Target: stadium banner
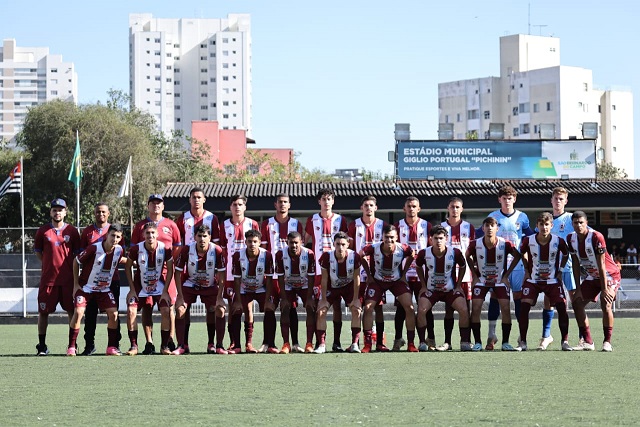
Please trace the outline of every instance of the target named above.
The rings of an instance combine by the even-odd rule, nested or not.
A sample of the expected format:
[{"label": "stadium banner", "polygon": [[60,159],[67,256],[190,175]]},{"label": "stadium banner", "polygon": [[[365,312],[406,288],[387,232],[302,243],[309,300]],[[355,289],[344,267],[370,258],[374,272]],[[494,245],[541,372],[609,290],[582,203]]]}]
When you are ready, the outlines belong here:
[{"label": "stadium banner", "polygon": [[480,141],[401,141],[397,143],[396,151],[398,178],[410,180],[442,179],[595,179],[596,173],[595,140],[532,140],[506,141],[482,140]]}]

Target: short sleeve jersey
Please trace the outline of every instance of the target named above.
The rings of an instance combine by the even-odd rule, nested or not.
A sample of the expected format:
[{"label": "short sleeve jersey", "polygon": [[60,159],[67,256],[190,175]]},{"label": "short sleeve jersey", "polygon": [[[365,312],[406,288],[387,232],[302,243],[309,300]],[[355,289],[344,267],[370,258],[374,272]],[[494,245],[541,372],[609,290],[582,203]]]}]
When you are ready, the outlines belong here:
[{"label": "short sleeve jersey", "polygon": [[225,271],[226,267],[224,258],[222,248],[214,243],[210,243],[209,248],[203,255],[197,252],[196,242],[182,247],[177,259],[175,267],[176,273],[180,272],[183,286],[192,287],[207,287],[212,286],[215,282],[216,276],[216,272]]},{"label": "short sleeve jersey", "polygon": [[59,229],[54,228],[52,224],[49,223],[39,228],[36,233],[34,243],[34,251],[42,254],[42,272],[40,280],[40,286],[73,286],[73,266],[74,258],[80,251],[80,236],[77,229],[73,226],[69,224],[65,224]]},{"label": "short sleeve jersey", "polygon": [[[499,210],[497,210],[490,213],[489,216],[495,218],[498,223],[497,235],[513,243],[515,247],[519,247],[524,234],[524,230],[530,227],[528,216],[524,213],[516,209],[511,215],[506,215]],[[520,261],[514,270],[523,270],[523,266]],[[509,262],[511,262],[512,257],[509,255]]]},{"label": "short sleeve jersey", "polygon": [[115,245],[113,249],[110,253],[105,253],[102,241],[89,246],[77,256],[77,260],[78,264],[83,266],[79,279],[79,284],[83,289],[83,291],[88,293],[95,292],[107,292],[110,290],[109,286],[117,270],[120,258],[124,255],[124,249],[119,245]]},{"label": "short sleeve jersey", "polygon": [[248,256],[246,250],[242,250],[233,254],[232,265],[233,278],[239,278],[241,283],[241,294],[248,292],[262,293],[266,292],[266,276],[273,277],[273,257],[264,248],[259,248],[259,254],[251,260]]},{"label": "short sleeve jersey", "polygon": [[[108,232],[110,225],[108,222],[104,227],[100,228],[93,224],[83,229],[81,235],[80,240],[80,244],[81,252],[96,243],[99,243],[104,241]],[[119,270],[116,267],[115,273],[113,276],[113,282],[119,282],[120,280]]]},{"label": "short sleeve jersey", "polygon": [[452,291],[455,287],[457,280],[457,272],[456,265],[461,266],[465,265],[464,255],[458,249],[447,246],[444,254],[437,256],[433,253],[433,247],[429,247],[420,251],[416,259],[416,263],[419,268],[425,267],[426,286],[428,290],[447,291]]},{"label": "short sleeve jersey", "polygon": [[283,278],[285,285],[285,290],[300,289],[308,288],[308,283],[313,283],[312,279],[316,273],[315,267],[316,265],[314,253],[309,249],[302,247],[300,255],[294,257],[289,253],[288,248],[277,252],[275,259],[275,272],[277,276]]},{"label": "short sleeve jersey", "polygon": [[354,272],[359,272],[361,265],[360,256],[354,251],[348,249],[345,259],[340,263],[335,256],[335,250],[328,252],[326,252],[321,255],[319,264],[323,270],[327,271],[329,279],[328,285],[332,288],[339,288],[354,284],[353,283]]},{"label": "short sleeve jersey", "polygon": [[189,211],[183,213],[177,218],[175,222],[179,232],[182,245],[188,245],[195,242],[195,232],[196,228],[202,225],[206,225],[210,228],[211,242],[218,243],[220,239],[220,228],[219,221],[216,215],[210,212],[205,210],[202,216],[197,217]]}]

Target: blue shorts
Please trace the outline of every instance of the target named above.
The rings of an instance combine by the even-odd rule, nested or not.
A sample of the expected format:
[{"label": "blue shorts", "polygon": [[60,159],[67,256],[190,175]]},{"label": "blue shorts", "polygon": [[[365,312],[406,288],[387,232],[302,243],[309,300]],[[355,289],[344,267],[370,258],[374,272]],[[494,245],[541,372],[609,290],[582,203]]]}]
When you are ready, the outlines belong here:
[{"label": "blue shorts", "polygon": [[512,292],[521,292],[524,278],[524,269],[517,269],[513,271],[512,272],[509,278],[510,283]]},{"label": "blue shorts", "polygon": [[571,291],[576,290],[576,286],[574,278],[573,273],[572,271],[566,271],[562,273],[562,280],[564,285],[567,290],[567,291]]}]

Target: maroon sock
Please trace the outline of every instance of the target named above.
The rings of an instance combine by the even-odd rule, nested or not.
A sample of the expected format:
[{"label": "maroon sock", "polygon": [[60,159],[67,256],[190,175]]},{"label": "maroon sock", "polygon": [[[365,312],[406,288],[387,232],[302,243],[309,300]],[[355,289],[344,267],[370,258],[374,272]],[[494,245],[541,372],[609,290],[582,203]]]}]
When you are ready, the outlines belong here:
[{"label": "maroon sock", "polygon": [[413,344],[415,339],[415,330],[408,330],[407,328],[407,340],[409,344]]},{"label": "maroon sock", "polygon": [[432,310],[430,310],[426,313],[427,329],[427,337],[432,340],[435,340],[434,321],[434,316]]},{"label": "maroon sock", "polygon": [[241,325],[241,320],[243,314],[240,313],[232,315],[231,331],[231,336],[233,343],[234,347],[238,348],[241,347],[241,337],[240,339],[241,331],[240,333]]},{"label": "maroon sock", "polygon": [[312,343],[315,332],[315,326],[312,324],[308,324],[306,325],[307,335],[307,343]]},{"label": "maroon sock", "polygon": [[593,342],[590,331],[590,327],[579,327],[580,334],[584,337],[584,341],[589,344],[593,344]]},{"label": "maroon sock", "polygon": [[289,315],[289,323],[287,326],[288,330],[287,337],[285,342],[289,342],[289,331],[291,335],[291,342],[295,345],[299,344],[298,339],[298,316],[296,307],[291,307]]},{"label": "maroon sock", "polygon": [[425,336],[427,327],[425,326],[423,327],[417,327],[417,331],[420,344],[421,343],[426,342]]},{"label": "maroon sock", "polygon": [[175,330],[177,342],[178,346],[184,346],[184,337],[185,333],[186,321],[184,317],[180,319],[178,318],[175,319]]},{"label": "maroon sock", "polygon": [[247,345],[252,343],[253,331],[254,326],[253,322],[246,322],[244,323],[245,329],[245,344]]},{"label": "maroon sock", "polygon": [[372,330],[370,329],[368,330],[364,330],[363,333],[364,337],[364,341],[365,345],[367,345],[371,346],[372,344]]},{"label": "maroon sock", "polygon": [[79,329],[77,329],[69,328],[69,343],[68,347],[70,348],[73,347],[77,347],[77,338],[79,334]]},{"label": "maroon sock", "polygon": [[340,342],[341,333],[342,327],[342,322],[333,322],[334,336],[334,343],[339,344]]},{"label": "maroon sock", "polygon": [[[185,322],[184,339],[183,346],[187,348],[189,341],[189,334],[191,322],[190,315],[190,305],[188,310],[187,308],[187,310],[185,316]],[[208,322],[208,315],[206,318]]]},{"label": "maroon sock", "polygon": [[216,347],[223,347],[223,342],[225,334],[225,318],[224,316],[222,317],[216,317],[215,321],[216,335]]},{"label": "maroon sock", "polygon": [[161,347],[163,348],[168,347],[168,345],[170,337],[170,331],[168,330],[161,330]]},{"label": "maroon sock", "polygon": [[502,343],[508,343],[509,341],[512,324],[510,323],[502,323]]},{"label": "maroon sock", "polygon": [[377,338],[377,345],[383,345],[384,343],[384,336],[385,338],[384,329],[384,321],[380,322],[376,322]]},{"label": "maroon sock", "polygon": [[130,341],[131,347],[137,347],[138,345],[137,341],[138,335],[138,331],[136,330],[132,331],[128,331],[128,336]]},{"label": "maroon sock", "polygon": [[566,307],[566,303],[561,302],[555,305],[558,313],[558,322],[561,333],[562,338],[562,342],[568,341],[569,327],[569,318]]},{"label": "maroon sock", "polygon": [[352,344],[356,344],[358,342],[360,333],[361,332],[361,328],[357,327],[353,327],[351,328],[352,336]]},{"label": "maroon sock", "polygon": [[263,329],[264,341],[269,347],[275,347],[276,321],[275,312],[271,311],[266,311],[264,315],[263,325]]},{"label": "maroon sock", "polygon": [[521,302],[520,311],[519,322],[520,340],[526,342],[527,340],[527,336],[529,321],[529,313],[531,308],[531,304],[525,302]]},{"label": "maroon sock", "polygon": [[317,329],[316,332],[316,341],[318,345],[320,345],[325,344],[326,338],[326,330],[321,330]]},{"label": "maroon sock", "polygon": [[453,331],[454,325],[454,318],[445,318],[444,321],[444,332],[445,338],[444,342],[448,344],[451,344],[452,331]]},{"label": "maroon sock", "polygon": [[[211,321],[213,322],[207,322],[206,324],[208,340],[208,345],[211,345],[215,343],[216,327],[215,321]],[[185,335],[185,341],[184,346],[189,345],[186,341],[186,333]]]},{"label": "maroon sock", "polygon": [[482,342],[481,335],[481,323],[479,322],[472,322],[471,324],[471,328],[473,332],[474,340],[475,343],[480,343]]},{"label": "maroon sock", "polygon": [[611,326],[603,326],[604,337],[604,341],[610,342],[611,340],[613,329],[613,327]]},{"label": "maroon sock", "polygon": [[283,339],[283,343],[289,343],[289,338],[290,328],[289,324],[283,323],[281,319],[281,334]]},{"label": "maroon sock", "polygon": [[116,328],[107,328],[108,336],[108,347],[114,347],[119,348],[118,329]]}]

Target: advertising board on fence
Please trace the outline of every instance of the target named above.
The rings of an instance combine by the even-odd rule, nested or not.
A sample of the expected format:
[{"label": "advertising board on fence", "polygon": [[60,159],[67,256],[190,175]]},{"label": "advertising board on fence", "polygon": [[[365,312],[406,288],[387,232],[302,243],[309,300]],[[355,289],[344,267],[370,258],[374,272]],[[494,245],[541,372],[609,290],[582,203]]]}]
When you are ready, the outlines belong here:
[{"label": "advertising board on fence", "polygon": [[432,177],[436,179],[559,179],[564,177],[570,179],[594,179],[596,175],[595,140],[542,140],[508,141],[480,140],[482,141],[402,141],[397,143],[396,151],[398,178],[403,179],[425,179]]}]

